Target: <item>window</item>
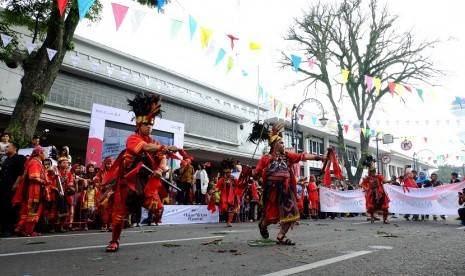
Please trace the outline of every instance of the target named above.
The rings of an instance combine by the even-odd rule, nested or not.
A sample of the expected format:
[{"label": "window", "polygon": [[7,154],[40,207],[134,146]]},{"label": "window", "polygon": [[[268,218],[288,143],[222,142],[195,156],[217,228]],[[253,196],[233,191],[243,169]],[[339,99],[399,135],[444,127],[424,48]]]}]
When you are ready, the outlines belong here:
[{"label": "window", "polygon": [[310,137],[309,140],[309,153],[316,155],[323,155],[324,153],[324,147],[323,140],[316,137]]}]

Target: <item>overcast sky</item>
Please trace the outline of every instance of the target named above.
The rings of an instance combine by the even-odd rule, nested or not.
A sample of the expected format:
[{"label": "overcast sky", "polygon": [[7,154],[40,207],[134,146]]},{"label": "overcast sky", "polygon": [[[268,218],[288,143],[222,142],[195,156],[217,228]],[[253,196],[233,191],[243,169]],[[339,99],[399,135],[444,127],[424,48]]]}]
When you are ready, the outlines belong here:
[{"label": "overcast sky", "polygon": [[[159,14],[154,10],[143,9],[148,13],[139,29],[134,33],[132,29],[131,18],[132,9],[142,9],[131,0],[101,0],[104,5],[103,19],[98,25],[79,24],[77,34],[171,69],[253,101],[256,100],[255,89],[258,79],[263,87],[276,98],[290,105],[300,102],[303,94],[302,87],[289,87],[299,76],[290,69],[282,71],[277,68],[278,50],[287,49],[288,45],[282,38],[292,22],[293,17],[301,17],[301,11],[317,1],[292,0],[288,1],[266,0],[196,0],[173,0],[165,8],[165,14]],[[457,0],[442,1],[428,0],[388,0],[379,3],[387,3],[392,13],[399,15],[399,29],[413,29],[420,39],[439,39],[443,42],[438,44],[431,56],[438,68],[446,70],[449,76],[434,80],[438,87],[421,86],[426,94],[434,90],[437,98],[426,97],[423,103],[415,93],[407,98],[406,107],[402,106],[398,98],[384,100],[387,115],[378,116],[378,119],[390,118],[400,120],[444,120],[452,118],[449,108],[456,95],[465,97],[462,83],[465,79],[465,71],[463,63],[465,59],[465,19],[461,2]],[[210,44],[214,46],[214,52],[209,53],[209,48],[202,50],[197,33],[192,42],[189,36],[188,18],[189,14],[197,21],[198,25],[214,30]],[[436,140],[444,142],[448,134],[456,131],[448,125],[435,126],[432,132],[430,126],[413,124],[405,128],[408,133],[422,133],[419,135],[430,135],[443,134]],[[115,24],[111,7],[112,2],[131,7],[118,32],[115,31]],[[224,48],[235,60],[234,68],[226,75],[226,61],[214,66],[219,48]],[[171,19],[179,19],[185,23],[174,39],[170,39]],[[240,38],[235,43],[234,51],[230,49],[230,42],[225,34],[231,34]],[[258,42],[263,48],[259,51],[249,51],[248,42]],[[249,73],[248,77],[242,77],[242,69]],[[453,145],[451,150],[460,150],[457,145]],[[321,0],[323,4],[337,0]],[[397,130],[399,126],[389,126]]]}]

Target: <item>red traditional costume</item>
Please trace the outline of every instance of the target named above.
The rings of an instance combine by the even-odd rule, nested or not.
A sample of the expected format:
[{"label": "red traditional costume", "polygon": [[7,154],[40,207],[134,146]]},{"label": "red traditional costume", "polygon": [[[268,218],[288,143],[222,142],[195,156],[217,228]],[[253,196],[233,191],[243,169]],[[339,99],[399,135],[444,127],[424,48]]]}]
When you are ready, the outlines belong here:
[{"label": "red traditional costume", "polygon": [[94,177],[93,182],[96,183],[97,190],[96,197],[96,211],[100,217],[101,221],[101,232],[104,232],[110,229],[111,215],[111,203],[107,203],[110,199],[109,193],[111,192],[111,188],[109,183],[104,183],[103,180],[108,172],[108,168],[113,164],[113,158],[107,156],[104,160],[100,169],[96,176]]},{"label": "red traditional costume", "polygon": [[220,191],[220,198],[219,209],[221,214],[227,214],[227,226],[230,227],[232,226],[232,222],[234,215],[239,213],[241,192],[244,190],[238,187],[238,182],[236,178],[231,175],[232,169],[234,165],[234,161],[229,159],[223,160],[222,164],[223,168],[224,176],[219,179],[216,185],[216,190]]},{"label": "red traditional costume", "polygon": [[75,195],[74,176],[63,163],[69,164],[68,158],[63,156],[63,157],[58,158],[57,162],[59,167],[58,170],[58,176],[57,176],[60,180],[65,195],[57,197],[58,219],[59,217],[60,231],[65,232],[68,230],[74,230],[73,226],[74,218],[75,199]]},{"label": "red traditional costume", "polygon": [[[103,183],[109,183],[112,187],[113,192],[112,199],[112,239],[106,249],[107,252],[116,252],[119,248],[119,240],[124,224],[124,220],[129,213],[134,213],[139,208],[143,207],[156,216],[160,217],[163,210],[162,200],[159,198],[160,190],[164,188],[161,182],[160,178],[165,170],[167,160],[166,156],[169,152],[179,150],[174,146],[170,146],[162,145],[149,136],[155,120],[155,116],[161,116],[161,97],[153,94],[138,94],[134,100],[127,100],[136,116],[137,133],[128,137],[126,144],[126,149],[121,152],[109,171],[105,176]],[[167,195],[166,191],[162,194]]]},{"label": "red traditional costume", "polygon": [[[57,199],[59,198],[55,173],[53,168],[51,168],[52,162],[49,158],[43,161],[46,172],[46,179],[52,184],[45,186],[46,201],[43,210],[43,215],[47,224],[49,225],[49,230],[52,234],[55,231],[53,226],[57,221],[58,215],[57,217],[58,212],[57,205]],[[45,164],[49,164],[50,167],[46,167]]]},{"label": "red traditional costume", "polygon": [[[383,221],[385,224],[389,224],[387,217],[389,214],[388,207],[389,209],[389,197],[385,192],[383,186],[386,182],[384,178],[381,174],[376,174],[376,168],[372,162],[369,166],[369,175],[362,180],[361,186],[365,193],[367,214],[371,215],[371,222],[373,223],[375,219],[374,214],[375,211],[382,211],[383,215]],[[369,163],[372,158],[371,158],[367,158]]]},{"label": "red traditional costume", "polygon": [[316,180],[314,175],[312,174],[310,177],[310,181],[308,185],[308,198],[311,204],[311,214],[312,218],[317,218],[318,213],[319,209],[319,190],[317,185],[316,184]]},{"label": "red traditional costume", "polygon": [[42,165],[42,161],[46,158],[45,150],[38,145],[33,151],[30,158],[25,165],[25,171],[22,179],[13,199],[13,204],[21,203],[20,218],[17,228],[15,230],[18,236],[37,236],[41,234],[34,232],[34,226],[38,221],[42,211],[43,204],[45,200],[45,186],[49,184],[46,179],[46,174]]},{"label": "red traditional costume", "polygon": [[[290,227],[300,218],[296,197],[297,193],[296,182],[293,165],[305,160],[323,160],[323,157],[316,156],[305,153],[299,154],[284,150],[284,144],[280,131],[284,126],[280,124],[276,125],[263,125],[258,122],[254,122],[253,130],[248,139],[250,141],[256,143],[266,139],[271,147],[270,153],[262,156],[257,166],[253,172],[253,176],[262,178],[264,188],[263,197],[263,210],[261,220],[259,224],[260,234],[265,238],[269,237],[267,226],[270,224],[280,223],[281,229],[277,237],[277,244],[292,245],[296,244],[285,236]],[[267,129],[271,126],[271,130]]]}]

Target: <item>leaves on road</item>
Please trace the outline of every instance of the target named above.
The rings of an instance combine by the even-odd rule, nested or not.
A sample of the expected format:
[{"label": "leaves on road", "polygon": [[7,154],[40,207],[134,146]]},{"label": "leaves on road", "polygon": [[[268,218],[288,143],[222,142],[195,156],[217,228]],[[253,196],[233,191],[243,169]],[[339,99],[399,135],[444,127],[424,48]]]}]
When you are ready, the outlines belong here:
[{"label": "leaves on road", "polygon": [[388,233],[384,231],[379,231],[378,229],[377,234],[376,236],[379,237],[385,237],[394,238],[399,237],[399,236],[389,233]]},{"label": "leaves on road", "polygon": [[247,241],[248,245],[253,247],[257,247],[266,246],[275,245],[276,243],[276,241],[275,240],[267,239],[262,239],[258,240],[251,240]]},{"label": "leaves on road", "polygon": [[166,243],[161,245],[168,248],[180,247],[182,246],[178,244]]},{"label": "leaves on road", "polygon": [[214,240],[213,240],[202,243],[202,245],[218,245],[222,244],[223,239],[216,239]]}]

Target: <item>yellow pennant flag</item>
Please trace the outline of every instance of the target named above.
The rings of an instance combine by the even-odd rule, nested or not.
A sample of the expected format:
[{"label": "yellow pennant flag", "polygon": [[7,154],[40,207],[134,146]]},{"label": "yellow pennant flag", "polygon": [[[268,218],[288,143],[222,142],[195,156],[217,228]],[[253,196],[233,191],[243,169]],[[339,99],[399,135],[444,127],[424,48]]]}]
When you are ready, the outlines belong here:
[{"label": "yellow pennant flag", "polygon": [[205,28],[206,27],[200,27],[200,36],[202,49],[205,49],[208,44],[208,43],[213,32],[213,30]]},{"label": "yellow pennant flag", "polygon": [[227,68],[227,72],[228,74],[233,67],[234,63],[234,61],[232,57],[229,57],[228,60]]},{"label": "yellow pennant flag", "polygon": [[400,84],[396,83],[395,86],[395,91],[397,91],[398,95],[401,96],[403,95],[403,86]]},{"label": "yellow pennant flag", "polygon": [[433,100],[436,100],[436,92],[434,91],[432,91],[431,94]]},{"label": "yellow pennant flag", "polygon": [[341,69],[342,79],[342,83],[344,86],[347,82],[350,71],[345,69]]},{"label": "yellow pennant flag", "polygon": [[261,45],[257,43],[251,42],[250,43],[250,49],[253,50],[257,50],[261,49]]},{"label": "yellow pennant flag", "polygon": [[374,85],[378,94],[379,94],[381,87],[381,79],[379,78],[374,77],[373,80]]}]

